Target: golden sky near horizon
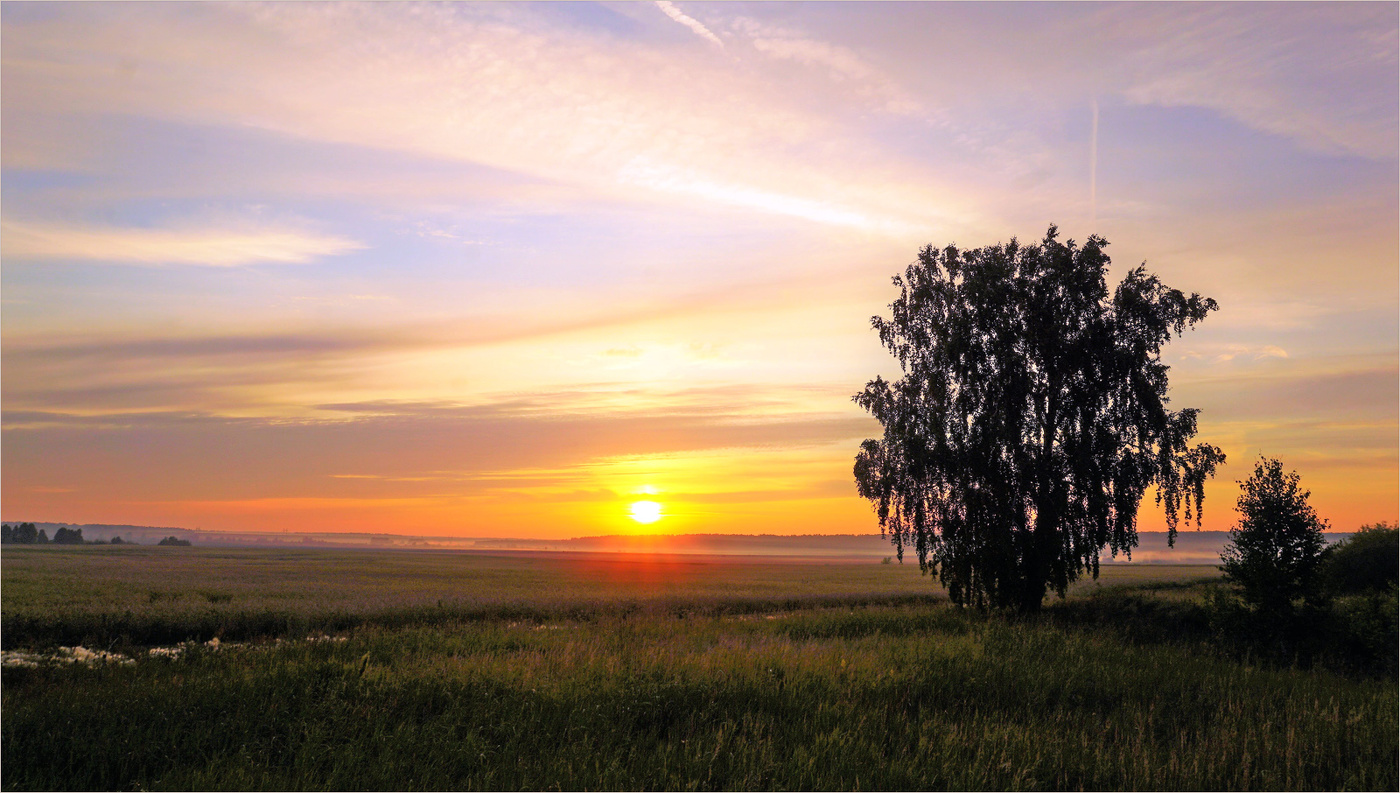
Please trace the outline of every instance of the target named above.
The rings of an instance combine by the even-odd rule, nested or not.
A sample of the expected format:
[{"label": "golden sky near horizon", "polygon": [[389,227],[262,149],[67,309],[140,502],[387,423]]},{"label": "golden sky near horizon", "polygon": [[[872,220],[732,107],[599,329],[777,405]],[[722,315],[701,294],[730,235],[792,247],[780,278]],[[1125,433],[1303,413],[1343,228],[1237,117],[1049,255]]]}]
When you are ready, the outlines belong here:
[{"label": "golden sky near horizon", "polygon": [[[899,375],[868,324],[895,296],[889,281],[926,244],[972,247],[1041,236],[1052,221],[1069,237],[1106,236],[1117,276],[1143,261],[1170,286],[1215,297],[1222,309],[1167,348],[1175,407],[1201,407],[1199,439],[1223,446],[1230,460],[1207,490],[1206,529],[1230,528],[1237,488],[1261,453],[1299,471],[1317,509],[1338,531],[1397,516],[1400,469],[1400,98],[1395,4],[489,3],[482,4],[4,3],[0,8],[0,410],[0,510],[5,520],[546,538],[627,532],[868,533],[878,529],[850,474],[858,443],[880,428],[849,400],[871,377]],[[636,520],[639,501],[659,504],[657,520]],[[1163,526],[1149,496],[1140,528]]]}]

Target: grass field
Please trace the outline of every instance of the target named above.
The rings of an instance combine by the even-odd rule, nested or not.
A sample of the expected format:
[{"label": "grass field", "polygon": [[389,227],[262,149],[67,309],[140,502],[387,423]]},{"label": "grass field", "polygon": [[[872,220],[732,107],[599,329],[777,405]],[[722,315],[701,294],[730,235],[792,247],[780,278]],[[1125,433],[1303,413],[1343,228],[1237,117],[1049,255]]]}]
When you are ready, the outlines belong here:
[{"label": "grass field", "polygon": [[[4,669],[1,781],[5,789],[1045,789],[1396,789],[1397,693],[1394,678],[1265,664],[1215,650],[1207,639],[1170,623],[1218,575],[1213,568],[1113,567],[1039,618],[1014,620],[951,608],[918,569],[900,565],[764,563],[760,560],[580,558],[429,553],[120,548],[4,550],[2,637],[7,650],[81,644],[134,657],[131,664],[48,664]],[[196,641],[173,658],[148,655],[146,647]],[[1117,625],[1105,615],[1134,614],[1160,631]]]}]

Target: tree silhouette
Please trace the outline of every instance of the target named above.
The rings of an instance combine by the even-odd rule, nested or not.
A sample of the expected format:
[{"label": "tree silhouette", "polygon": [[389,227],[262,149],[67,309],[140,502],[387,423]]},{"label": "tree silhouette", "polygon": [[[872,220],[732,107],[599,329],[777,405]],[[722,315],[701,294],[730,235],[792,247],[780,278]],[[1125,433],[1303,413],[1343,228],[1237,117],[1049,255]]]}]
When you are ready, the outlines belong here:
[{"label": "tree silhouette", "polygon": [[1311,492],[1300,489],[1300,476],[1295,472],[1284,473],[1279,460],[1261,458],[1256,464],[1254,474],[1241,484],[1242,492],[1236,505],[1241,518],[1231,535],[1231,542],[1222,555],[1225,576],[1240,585],[1244,599],[1256,608],[1273,613],[1290,612],[1294,599],[1315,595],[1325,542],[1326,521],[1319,518],[1307,501]]},{"label": "tree silhouette", "polygon": [[1204,482],[1226,458],[1216,446],[1187,444],[1196,432],[1196,409],[1167,410],[1168,367],[1160,361],[1161,346],[1217,308],[1215,301],[1168,288],[1141,266],[1130,271],[1109,299],[1107,241],[1092,235],[1082,248],[1060,240],[1053,224],[1040,244],[1009,243],[967,251],[926,247],[895,283],[900,292],[889,319],[871,318],[882,343],[899,361],[905,376],[891,384],[878,377],[853,399],[884,424],[884,437],[864,441],[853,468],[860,495],[873,501],[883,533],[890,537],[901,560],[906,547],[912,547],[925,571],[936,570],[955,603],[1038,610],[1049,587],[1060,594],[1087,569],[1098,575],[1101,548],[1125,554],[1137,545],[1136,516],[1145,489],[1156,486],[1173,540],[1182,511],[1199,526]]},{"label": "tree silhouette", "polygon": [[33,523],[21,523],[11,527],[7,527],[9,531],[5,542],[17,544],[35,544],[38,540],[38,531]]},{"label": "tree silhouette", "polygon": [[1351,593],[1373,590],[1379,591],[1395,586],[1400,576],[1400,533],[1395,522],[1380,522],[1361,526],[1354,535],[1329,548],[1324,552],[1321,574],[1327,588],[1338,593]]}]

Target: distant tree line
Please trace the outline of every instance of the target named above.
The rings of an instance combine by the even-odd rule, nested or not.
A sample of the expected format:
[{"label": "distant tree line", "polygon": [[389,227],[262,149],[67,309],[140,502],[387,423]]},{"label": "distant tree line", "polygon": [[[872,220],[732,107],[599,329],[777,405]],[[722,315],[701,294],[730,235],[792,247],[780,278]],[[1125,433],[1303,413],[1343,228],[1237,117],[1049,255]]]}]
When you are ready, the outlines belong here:
[{"label": "distant tree line", "polygon": [[[88,540],[84,539],[81,528],[58,527],[51,539],[46,531],[38,528],[32,523],[21,523],[16,525],[0,524],[0,544],[21,544],[30,545],[43,544],[66,545],[98,545],[109,544],[113,545],[134,544],[124,540],[119,536],[113,536],[110,541],[99,539]],[[159,546],[190,546],[191,542],[170,535],[158,542]]]},{"label": "distant tree line", "polygon": [[33,523],[22,523],[12,527],[8,523],[0,527],[0,543],[7,544],[48,544],[50,540],[45,531],[37,528]]}]

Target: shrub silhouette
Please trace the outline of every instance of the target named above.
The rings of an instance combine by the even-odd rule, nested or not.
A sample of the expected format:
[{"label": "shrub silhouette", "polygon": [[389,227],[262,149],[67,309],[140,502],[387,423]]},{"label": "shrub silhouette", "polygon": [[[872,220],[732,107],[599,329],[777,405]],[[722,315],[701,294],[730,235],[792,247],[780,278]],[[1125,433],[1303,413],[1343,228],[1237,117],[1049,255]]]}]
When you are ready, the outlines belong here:
[{"label": "shrub silhouette", "polygon": [[1400,567],[1400,532],[1395,524],[1381,522],[1361,527],[1356,534],[1328,549],[1324,555],[1321,572],[1322,581],[1328,591],[1337,594],[1351,594],[1368,591],[1382,590],[1396,585]]},{"label": "shrub silhouette", "polygon": [[1238,500],[1239,522],[1230,534],[1232,540],[1222,554],[1224,576],[1240,585],[1243,599],[1258,610],[1280,614],[1290,612],[1294,601],[1300,598],[1314,600],[1318,592],[1318,577],[1325,540],[1322,533],[1328,527],[1307,502],[1311,492],[1299,488],[1300,476],[1295,472],[1284,473],[1280,461],[1261,457],[1250,480],[1240,483],[1243,491]]}]

